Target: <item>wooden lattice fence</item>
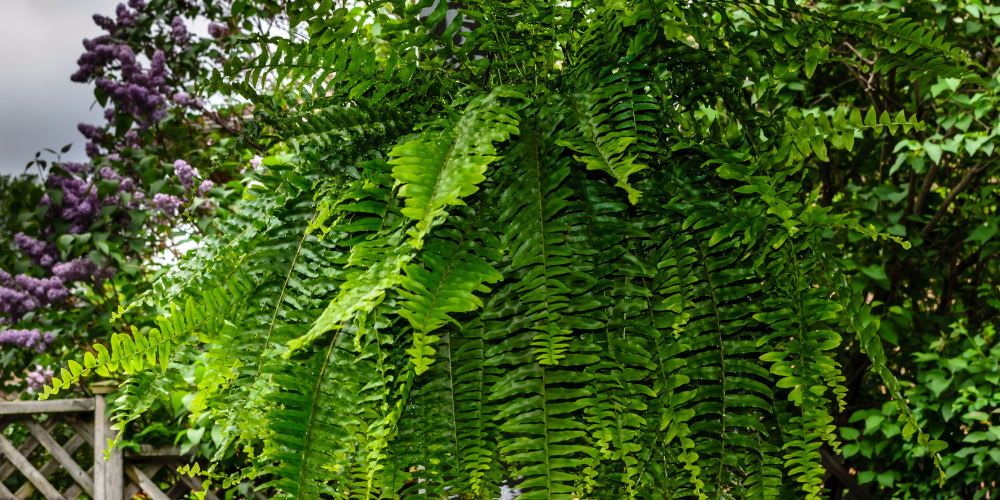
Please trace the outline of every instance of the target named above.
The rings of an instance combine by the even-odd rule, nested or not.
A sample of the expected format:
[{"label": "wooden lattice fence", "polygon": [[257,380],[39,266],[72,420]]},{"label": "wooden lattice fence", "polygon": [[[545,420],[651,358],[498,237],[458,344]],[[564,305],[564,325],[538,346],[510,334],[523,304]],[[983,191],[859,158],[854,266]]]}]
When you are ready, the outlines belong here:
[{"label": "wooden lattice fence", "polygon": [[[95,387],[94,398],[42,401],[0,402],[0,500],[25,500],[37,493],[48,500],[73,500],[83,495],[94,500],[129,500],[141,492],[152,500],[174,500],[192,491],[203,491],[199,480],[177,472],[187,458],[181,455],[180,448],[141,446],[138,453],[128,450],[124,454],[120,448],[112,449],[106,461],[107,439],[112,437],[106,413],[105,394],[114,391],[112,387]],[[20,426],[30,435],[16,447],[4,434],[11,425]],[[49,480],[62,470],[72,480],[72,485],[61,492]],[[87,462],[81,465],[74,457],[86,443],[92,451]],[[13,492],[5,483],[13,478],[18,473],[26,479]],[[206,500],[220,500],[214,492],[208,491],[205,496]],[[168,471],[158,482],[153,479],[162,470]],[[69,433],[73,434],[61,444],[56,439]],[[165,492],[158,484],[171,484]],[[54,436],[53,432],[57,427],[62,431]],[[47,415],[43,422],[37,417]]]}]

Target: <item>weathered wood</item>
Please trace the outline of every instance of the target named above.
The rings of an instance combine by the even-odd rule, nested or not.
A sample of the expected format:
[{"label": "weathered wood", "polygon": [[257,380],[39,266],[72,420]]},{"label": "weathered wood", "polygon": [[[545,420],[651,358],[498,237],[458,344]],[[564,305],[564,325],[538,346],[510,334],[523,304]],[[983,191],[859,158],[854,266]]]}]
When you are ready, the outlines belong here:
[{"label": "weathered wood", "polygon": [[180,481],[171,486],[172,487],[166,491],[166,495],[172,500],[176,500],[191,490],[184,482]]},{"label": "weathered wood", "polygon": [[110,456],[106,465],[106,469],[105,473],[107,478],[106,500],[123,500],[125,482],[123,453],[121,447],[118,446],[110,450]]},{"label": "weathered wood", "polygon": [[[81,447],[85,440],[78,435],[74,435],[67,443],[62,446],[66,453],[71,454]],[[52,459],[45,463],[42,467],[37,470],[46,478],[56,472],[60,466],[58,460]],[[15,492],[15,496],[20,500],[28,498],[35,490],[34,486],[30,482],[24,484]],[[62,496],[66,497],[66,493]]]},{"label": "weathered wood", "polygon": [[124,469],[126,474],[141,487],[144,492],[153,500],[170,500],[168,496],[141,470],[136,467],[132,464],[127,464]]},{"label": "weathered wood", "polygon": [[192,455],[194,454],[194,448],[190,449],[186,454],[181,454],[181,447],[145,445],[140,445],[138,452],[130,449],[124,451],[124,457],[128,459],[139,459],[162,458],[169,459]]},{"label": "weathered wood", "polygon": [[[172,461],[168,463],[168,465],[174,473],[178,475],[183,482],[196,492],[205,491],[200,482],[191,476],[189,475],[180,473],[179,468],[183,465],[177,461]],[[212,491],[207,491],[204,498],[207,500],[220,500]]]},{"label": "weathered wood", "polygon": [[4,415],[23,414],[46,413],[83,412],[93,411],[95,408],[95,402],[93,398],[85,399],[73,399],[38,401],[30,401],[0,402],[0,414]]},{"label": "weathered wood", "polygon": [[[123,496],[124,500],[130,500],[143,489],[134,482],[130,482],[124,491],[124,495]],[[148,465],[141,470],[150,478],[154,478],[155,474],[165,465],[163,463],[156,463]]]},{"label": "weathered wood", "polygon": [[96,395],[95,400],[93,441],[94,455],[93,476],[95,485],[94,490],[94,499],[105,500],[107,497],[107,485],[106,464],[104,452],[107,448],[106,434],[107,432],[107,419],[105,418],[106,404],[105,399],[103,395]]},{"label": "weathered wood", "polygon": [[94,441],[94,427],[75,416],[67,419],[68,423],[72,426],[79,436],[80,436],[89,444],[93,447]]},{"label": "weathered wood", "polygon": [[88,494],[93,495],[94,487],[93,480],[86,473],[58,443],[39,425],[29,416],[24,416],[21,421],[31,433],[53,457]]},{"label": "weathered wood", "polygon": [[[63,495],[66,500],[74,500],[83,492],[79,485],[73,484]],[[93,476],[93,467],[87,470],[88,475]]]},{"label": "weathered wood", "polygon": [[[18,451],[25,457],[29,457],[40,444],[32,435],[18,447]],[[12,463],[8,462],[0,466],[0,481],[5,480],[16,470]],[[59,416],[53,416],[42,426],[49,433],[58,422]],[[0,434],[6,429],[7,425],[17,421],[18,416],[10,416],[5,418],[4,423],[0,421]]]},{"label": "weathered wood", "polygon": [[14,494],[0,481],[0,500],[17,500]]},{"label": "weathered wood", "polygon": [[6,455],[8,460],[49,500],[64,500],[63,496],[34,468],[25,456],[20,453],[7,438],[0,434],[0,450]]}]

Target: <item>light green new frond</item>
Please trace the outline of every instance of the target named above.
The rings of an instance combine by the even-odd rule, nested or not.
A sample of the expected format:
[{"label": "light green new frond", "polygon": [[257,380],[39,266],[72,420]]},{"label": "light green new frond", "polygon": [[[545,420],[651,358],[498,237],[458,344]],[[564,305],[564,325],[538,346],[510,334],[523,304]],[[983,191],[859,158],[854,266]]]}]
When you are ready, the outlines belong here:
[{"label": "light green new frond", "polygon": [[417,375],[423,374],[433,361],[431,357],[435,352],[431,345],[440,338],[431,333],[449,322],[455,322],[451,314],[476,310],[482,306],[482,300],[473,293],[481,290],[483,283],[495,283],[503,278],[489,262],[476,253],[494,254],[492,260],[499,260],[501,253],[497,248],[479,247],[483,241],[488,242],[496,238],[477,237],[475,226],[477,217],[473,214],[467,214],[473,220],[464,220],[459,216],[453,216],[455,228],[441,227],[433,239],[429,240],[415,260],[406,266],[399,293],[404,300],[398,313],[408,320],[413,328],[413,347],[405,351],[410,354]]},{"label": "light green new frond", "polygon": [[74,384],[92,372],[104,377],[110,377],[112,373],[120,371],[129,374],[142,372],[149,366],[162,373],[167,370],[169,361],[179,345],[197,340],[196,334],[206,330],[213,331],[221,327],[221,323],[228,317],[235,314],[253,286],[253,280],[246,275],[236,274],[226,284],[202,295],[205,302],[199,303],[190,298],[181,306],[175,302],[171,304],[171,314],[169,318],[161,316],[156,318],[157,327],[144,334],[133,326],[131,334],[117,333],[110,338],[110,350],[102,344],[93,345],[97,355],[87,352],[84,357],[84,364],[70,363],[69,370],[63,369],[59,376],[52,379],[51,384],[45,387],[40,397],[45,399]]},{"label": "light green new frond", "polygon": [[499,159],[493,143],[506,141],[512,134],[517,134],[518,117],[513,110],[504,106],[500,99],[521,97],[516,92],[499,88],[485,98],[473,101],[455,124],[444,122],[441,129],[428,131],[418,138],[394,148],[389,154],[395,158],[389,162],[394,165],[393,176],[400,185],[399,196],[405,199],[404,215],[416,221],[416,226],[406,233],[412,238],[408,243],[418,250],[422,248],[424,238],[446,215],[448,206],[463,205],[463,199],[477,192],[479,184],[484,181],[487,165]]}]

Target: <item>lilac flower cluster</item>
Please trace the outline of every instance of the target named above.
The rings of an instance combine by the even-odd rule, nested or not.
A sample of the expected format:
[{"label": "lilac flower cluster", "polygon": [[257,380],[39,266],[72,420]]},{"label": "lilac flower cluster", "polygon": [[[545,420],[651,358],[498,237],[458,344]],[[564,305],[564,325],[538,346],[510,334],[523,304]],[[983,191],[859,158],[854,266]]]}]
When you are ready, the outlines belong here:
[{"label": "lilac flower cluster", "polygon": [[154,205],[168,217],[176,217],[182,210],[182,208],[185,203],[184,199],[173,195],[169,195],[162,193],[158,193],[154,196],[153,201]]},{"label": "lilac flower cluster", "polygon": [[204,102],[199,98],[192,98],[189,93],[185,92],[179,92],[173,95],[172,101],[177,104],[181,106],[197,109],[204,106]]},{"label": "lilac flower cluster", "polygon": [[212,22],[208,27],[208,32],[213,38],[218,39],[225,37],[231,34],[229,27],[225,25]]},{"label": "lilac flower cluster", "polygon": [[9,323],[13,324],[20,320],[23,315],[38,308],[63,300],[68,296],[68,292],[60,279],[56,277],[45,279],[35,278],[22,274],[11,280],[9,273],[3,272],[0,281],[3,285],[0,289],[0,313],[8,317]]},{"label": "lilac flower cluster", "polygon": [[36,365],[36,369],[31,371],[26,372],[26,380],[28,384],[28,391],[30,392],[41,391],[44,387],[50,383],[54,373],[49,366],[44,368],[40,365]]},{"label": "lilac flower cluster", "polygon": [[171,91],[166,84],[166,71],[165,56],[162,50],[155,51],[151,59],[149,71],[144,73],[137,61],[131,47],[124,45],[119,50],[119,60],[121,65],[122,81],[103,78],[96,80],[96,85],[114,100],[119,110],[132,114],[141,129],[145,129],[167,116],[165,94]]},{"label": "lilac flower cluster", "polygon": [[171,35],[175,43],[179,45],[186,44],[190,38],[190,35],[187,30],[182,17],[178,15],[173,18],[171,25],[172,30]]},{"label": "lilac flower cluster", "polygon": [[118,180],[120,181],[124,178],[108,166],[105,166],[100,169],[99,173],[104,179],[113,180]]},{"label": "lilac flower cluster", "polygon": [[77,174],[81,174],[85,175],[91,171],[93,165],[70,162],[61,165],[62,169],[67,172]]},{"label": "lilac flower cluster", "polygon": [[50,175],[45,182],[50,189],[60,189],[63,193],[62,207],[51,207],[48,216],[56,216],[70,223],[69,234],[76,234],[84,232],[100,214],[100,203],[98,198],[97,187],[81,178],[74,176],[67,177],[54,175]]},{"label": "lilac flower cluster", "polygon": [[[57,262],[59,255],[55,244],[49,244],[26,235],[22,231],[14,235],[15,242],[25,256],[29,257],[34,264],[48,268]],[[42,202],[46,201],[43,198]]]},{"label": "lilac flower cluster", "polygon": [[196,192],[197,195],[203,197],[211,190],[215,187],[214,182],[205,178],[199,186]]},{"label": "lilac flower cluster", "polygon": [[37,329],[27,330],[15,330],[11,329],[0,332],[0,344],[14,344],[24,348],[32,348],[38,353],[43,353],[54,340],[56,336],[53,332],[41,332]]},{"label": "lilac flower cluster", "polygon": [[195,170],[185,161],[180,159],[175,161],[174,166],[175,172],[180,182],[189,191],[194,182],[193,178],[196,174]]},{"label": "lilac flower cluster", "polygon": [[[257,170],[263,164],[263,159],[259,155],[255,155],[249,162],[249,166],[250,170]],[[240,169],[240,175],[246,172],[246,168]]]},{"label": "lilac flower cluster", "polygon": [[53,274],[64,282],[87,281],[93,279],[97,286],[101,286],[104,280],[114,278],[116,271],[114,268],[106,266],[99,266],[92,261],[87,257],[80,257],[65,263],[56,264],[52,269]]}]

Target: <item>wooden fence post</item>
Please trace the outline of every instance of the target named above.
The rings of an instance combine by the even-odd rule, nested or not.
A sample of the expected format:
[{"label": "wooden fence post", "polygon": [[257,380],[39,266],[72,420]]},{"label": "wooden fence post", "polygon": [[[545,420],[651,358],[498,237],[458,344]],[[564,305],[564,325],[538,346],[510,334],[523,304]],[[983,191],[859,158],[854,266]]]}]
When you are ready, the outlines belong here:
[{"label": "wooden fence post", "polygon": [[105,415],[106,409],[105,395],[117,392],[118,386],[112,382],[93,384],[91,388],[95,398],[94,439],[95,460],[94,465],[94,500],[123,500],[123,486],[124,467],[121,448],[117,447],[111,450],[109,458],[105,461],[105,452],[108,448],[108,440],[114,437],[114,432],[110,428],[111,423],[109,418]]}]

